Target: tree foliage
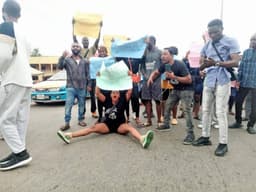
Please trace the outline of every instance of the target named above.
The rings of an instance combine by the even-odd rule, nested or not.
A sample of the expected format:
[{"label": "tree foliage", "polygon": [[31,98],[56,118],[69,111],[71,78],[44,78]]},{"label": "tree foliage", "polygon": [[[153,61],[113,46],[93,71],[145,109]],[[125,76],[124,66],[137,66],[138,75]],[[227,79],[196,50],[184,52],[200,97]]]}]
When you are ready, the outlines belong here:
[{"label": "tree foliage", "polygon": [[31,53],[31,55],[32,57],[41,56],[39,49],[40,48],[34,48]]}]

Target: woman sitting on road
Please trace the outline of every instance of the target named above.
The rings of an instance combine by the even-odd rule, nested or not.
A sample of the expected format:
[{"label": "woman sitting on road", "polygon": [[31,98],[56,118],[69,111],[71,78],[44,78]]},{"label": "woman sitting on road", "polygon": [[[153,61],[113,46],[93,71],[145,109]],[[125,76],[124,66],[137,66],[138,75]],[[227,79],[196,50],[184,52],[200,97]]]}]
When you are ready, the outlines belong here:
[{"label": "woman sitting on road", "polygon": [[99,88],[96,88],[96,95],[98,99],[105,103],[106,108],[105,117],[105,118],[102,123],[98,123],[94,125],[90,126],[92,127],[82,129],[75,132],[69,132],[65,133],[61,131],[57,132],[58,136],[66,143],[69,144],[71,139],[77,137],[84,136],[88,135],[92,133],[97,133],[101,134],[112,133],[126,134],[129,133],[134,137],[142,144],[143,148],[148,148],[154,136],[153,131],[148,131],[145,135],[141,135],[135,128],[126,123],[125,114],[124,116],[125,106],[126,100],[129,100],[130,96],[129,92],[124,96],[120,97],[120,92],[118,91],[112,91],[110,97],[111,98],[106,98],[99,90]]}]

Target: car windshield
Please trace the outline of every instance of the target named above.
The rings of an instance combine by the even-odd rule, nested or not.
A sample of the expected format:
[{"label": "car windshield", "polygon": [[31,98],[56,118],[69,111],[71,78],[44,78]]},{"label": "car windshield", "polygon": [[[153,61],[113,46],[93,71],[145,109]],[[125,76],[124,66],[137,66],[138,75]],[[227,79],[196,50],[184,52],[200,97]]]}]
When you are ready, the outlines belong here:
[{"label": "car windshield", "polygon": [[67,79],[66,75],[66,71],[64,70],[58,72],[48,79],[46,80],[51,81],[59,81],[66,80]]}]

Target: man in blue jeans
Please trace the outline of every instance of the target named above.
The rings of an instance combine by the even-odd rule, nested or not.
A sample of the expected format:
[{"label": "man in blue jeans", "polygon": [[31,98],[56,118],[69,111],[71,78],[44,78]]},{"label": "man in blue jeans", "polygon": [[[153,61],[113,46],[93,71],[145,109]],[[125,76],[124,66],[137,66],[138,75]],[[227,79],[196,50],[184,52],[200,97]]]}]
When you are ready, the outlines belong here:
[{"label": "man in blue jeans", "polygon": [[217,120],[219,124],[219,144],[215,151],[215,156],[224,156],[228,150],[228,129],[227,110],[227,106],[230,94],[231,79],[231,74],[228,70],[228,68],[237,67],[240,59],[239,53],[240,53],[239,47],[237,41],[234,39],[223,35],[223,22],[219,19],[214,19],[208,23],[208,33],[211,39],[204,46],[201,52],[200,65],[200,70],[205,70],[206,74],[204,82],[202,108],[202,136],[192,143],[195,146],[204,146],[211,145],[211,141],[209,139],[210,135],[210,131],[212,119],[212,109],[215,104],[216,110]]},{"label": "man in blue jeans", "polygon": [[247,124],[247,132],[250,134],[256,134],[256,129],[254,125],[256,121],[256,72],[255,68],[256,66],[256,34],[255,34],[251,37],[250,42],[250,48],[244,51],[242,59],[239,66],[238,73],[237,86],[239,89],[236,98],[236,107],[235,116],[236,122],[235,122],[228,127],[231,128],[238,128],[242,127],[242,115],[241,117],[242,111],[242,106],[246,96],[247,96],[249,92],[251,92],[251,96],[250,100],[251,104],[251,111],[249,116],[249,120]]},{"label": "man in blue jeans", "polygon": [[75,98],[77,98],[78,102],[78,125],[82,126],[86,126],[86,122],[85,124],[84,120],[85,103],[87,84],[90,88],[89,82],[90,84],[89,66],[87,61],[80,56],[81,48],[81,47],[78,43],[74,42],[71,47],[72,55],[70,55],[66,50],[62,55],[59,60],[58,67],[60,70],[65,69],[67,74],[66,94],[65,115],[65,125],[60,128],[63,132],[64,131],[70,128],[71,112],[74,102]]}]

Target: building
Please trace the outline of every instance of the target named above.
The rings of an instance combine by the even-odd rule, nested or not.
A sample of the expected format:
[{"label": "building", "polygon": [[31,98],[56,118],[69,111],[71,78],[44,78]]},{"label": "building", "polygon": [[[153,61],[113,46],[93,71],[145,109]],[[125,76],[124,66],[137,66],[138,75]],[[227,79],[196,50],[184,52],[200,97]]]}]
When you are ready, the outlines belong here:
[{"label": "building", "polygon": [[48,79],[50,77],[58,71],[59,71],[57,67],[57,63],[58,63],[59,56],[38,56],[34,57],[30,57],[30,66],[35,69],[43,73],[33,74],[33,80],[34,82],[41,81]]}]

